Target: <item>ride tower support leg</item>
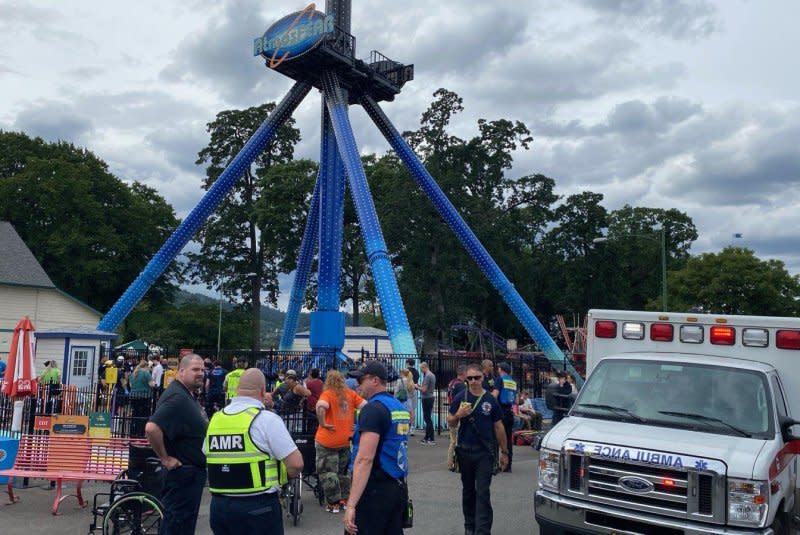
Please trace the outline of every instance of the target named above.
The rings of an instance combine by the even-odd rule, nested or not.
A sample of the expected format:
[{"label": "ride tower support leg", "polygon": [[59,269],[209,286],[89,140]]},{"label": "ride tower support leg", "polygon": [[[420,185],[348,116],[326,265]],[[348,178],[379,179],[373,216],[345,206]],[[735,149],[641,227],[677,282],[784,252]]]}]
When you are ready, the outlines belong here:
[{"label": "ride tower support leg", "polygon": [[325,172],[321,174],[320,188],[319,255],[318,311],[338,311],[340,302],[340,282],[342,262],[342,248],[344,215],[345,183],[344,170],[338,150],[335,134],[328,114],[323,106],[322,114],[321,155],[321,169],[325,167]]},{"label": "ride tower support leg", "polygon": [[[460,215],[422,163],[376,102],[370,96],[362,96],[360,102],[416,181],[429,198],[437,211],[454,233],[481,270],[550,361],[562,367],[565,362],[564,355],[517,291],[512,283],[505,275]],[[570,362],[566,361],[569,370],[581,385],[583,381]]]},{"label": "ride tower support leg", "polygon": [[304,233],[299,251],[294,281],[293,282],[281,337],[279,344],[279,350],[284,351],[290,350],[293,344],[310,272],[318,237],[319,205],[319,184],[322,172],[321,166],[312,197]]},{"label": "ride tower support leg", "polygon": [[313,353],[319,356],[332,354],[343,349],[345,337],[345,314],[339,311],[345,188],[345,177],[334,131],[325,104],[323,95],[321,115],[320,200],[319,236],[319,258],[317,309],[311,315],[310,345]]},{"label": "ride tower support leg", "polygon": [[394,353],[407,354],[416,354],[416,349],[393,269],[384,240],[348,116],[347,98],[340,86],[336,74],[327,71],[322,78],[326,103],[332,123],[340,153],[347,174],[348,182],[360,225],[367,255],[371,268],[379,298],[382,313]]},{"label": "ride tower support leg", "polygon": [[122,322],[197,231],[241,177],[245,170],[264,149],[274,136],[278,129],[293,112],[310,90],[312,86],[303,82],[299,82],[294,85],[272,113],[248,141],[206,193],[202,199],[175,231],[118,300],[101,320],[97,327],[98,330],[113,331]]}]

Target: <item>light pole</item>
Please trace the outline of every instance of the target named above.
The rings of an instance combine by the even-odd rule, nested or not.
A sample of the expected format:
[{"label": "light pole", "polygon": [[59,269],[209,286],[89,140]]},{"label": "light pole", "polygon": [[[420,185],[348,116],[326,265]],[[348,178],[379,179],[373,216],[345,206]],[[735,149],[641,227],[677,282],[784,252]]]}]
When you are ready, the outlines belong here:
[{"label": "light pole", "polygon": [[[661,268],[662,309],[665,313],[668,309],[666,258],[666,249],[665,228],[662,226],[654,230],[660,234],[659,238],[646,234],[626,234],[618,236],[616,239],[634,237],[648,239],[658,241],[660,244]],[[593,244],[599,244],[609,242],[609,237],[599,237],[592,240]]]}]

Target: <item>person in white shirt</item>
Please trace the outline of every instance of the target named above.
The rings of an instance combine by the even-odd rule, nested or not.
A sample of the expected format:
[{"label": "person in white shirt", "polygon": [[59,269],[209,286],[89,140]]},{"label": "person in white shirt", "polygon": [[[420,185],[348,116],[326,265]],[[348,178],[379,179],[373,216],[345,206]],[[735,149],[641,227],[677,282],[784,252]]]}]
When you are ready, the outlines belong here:
[{"label": "person in white shirt", "polygon": [[279,502],[282,463],[289,479],[301,474],[304,464],[302,456],[283,421],[278,415],[265,409],[266,385],[263,373],[254,367],[242,372],[235,395],[224,409],[215,413],[210,422],[203,447],[207,459],[209,490],[212,495],[209,520],[214,535],[237,535],[241,533],[258,533],[266,535],[284,535],[280,500]]},{"label": "person in white shirt", "polygon": [[153,364],[152,373],[152,379],[154,383],[153,389],[160,394],[163,390],[163,375],[164,371],[161,363],[161,359],[160,355],[155,355],[152,360]]}]

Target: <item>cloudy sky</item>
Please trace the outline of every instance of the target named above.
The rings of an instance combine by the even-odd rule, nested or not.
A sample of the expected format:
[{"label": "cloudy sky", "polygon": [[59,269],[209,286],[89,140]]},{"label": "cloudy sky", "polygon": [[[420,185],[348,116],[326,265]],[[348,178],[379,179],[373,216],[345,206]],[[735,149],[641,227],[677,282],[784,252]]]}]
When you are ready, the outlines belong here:
[{"label": "cloudy sky", "polygon": [[[443,86],[462,95],[466,109],[453,126],[456,135],[474,136],[476,119],[510,118],[526,122],[535,139],[531,150],[517,154],[514,174],[542,173],[555,178],[560,195],[588,189],[603,193],[609,210],[628,204],[684,210],[693,218],[701,234],[692,252],[716,251],[732,242],[733,232],[745,236],[734,243],[752,248],[762,258],[781,258],[795,274],[800,272],[800,74],[798,67],[800,4],[793,0],[557,0],[429,1],[353,0],[352,26],[359,58],[376,49],[396,60],[415,64],[415,77],[396,101],[383,107],[400,130],[414,128],[436,89]],[[275,20],[306,5],[286,0],[254,0],[117,3],[94,1],[0,2],[0,128],[85,145],[110,164],[113,173],[126,180],[140,180],[158,189],[183,217],[200,198],[202,170],[194,165],[197,153],[207,142],[205,126],[220,110],[247,107],[280,99],[292,83],[252,56],[252,40]],[[318,158],[319,96],[313,92],[295,114],[304,136],[298,155]],[[351,110],[357,140],[364,152],[384,152],[388,147],[360,109]]]}]

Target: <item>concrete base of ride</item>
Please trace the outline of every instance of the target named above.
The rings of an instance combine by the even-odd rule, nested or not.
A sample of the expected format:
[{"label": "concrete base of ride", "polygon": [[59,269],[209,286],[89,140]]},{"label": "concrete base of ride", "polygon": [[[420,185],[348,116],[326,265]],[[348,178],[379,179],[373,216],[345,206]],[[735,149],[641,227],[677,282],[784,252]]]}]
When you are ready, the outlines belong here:
[{"label": "concrete base of ride", "polygon": [[[409,479],[410,492],[415,508],[415,528],[405,532],[429,535],[463,535],[463,519],[460,506],[460,477],[446,470],[447,434],[437,436],[437,446],[420,446],[421,435],[418,431],[409,446],[412,473]],[[60,533],[86,533],[91,519],[90,508],[80,509],[74,499],[65,500],[61,508],[62,516],[55,517],[50,514],[54,490],[49,490],[47,481],[35,480],[30,483],[37,486],[19,491],[20,502],[12,506],[0,505],[0,533],[7,535],[28,535]],[[538,530],[533,519],[533,494],[535,489],[538,453],[529,447],[515,447],[514,473],[497,475],[492,486],[492,498],[495,519],[493,533],[537,534]],[[297,527],[291,526],[291,518],[284,521],[286,534],[326,535],[343,533],[342,516],[326,513],[308,494],[309,500],[304,500],[305,512]],[[211,535],[208,517],[210,495],[206,492],[201,508],[197,535]],[[84,488],[84,495],[90,502],[95,492],[107,492],[108,484],[87,484]]]}]

